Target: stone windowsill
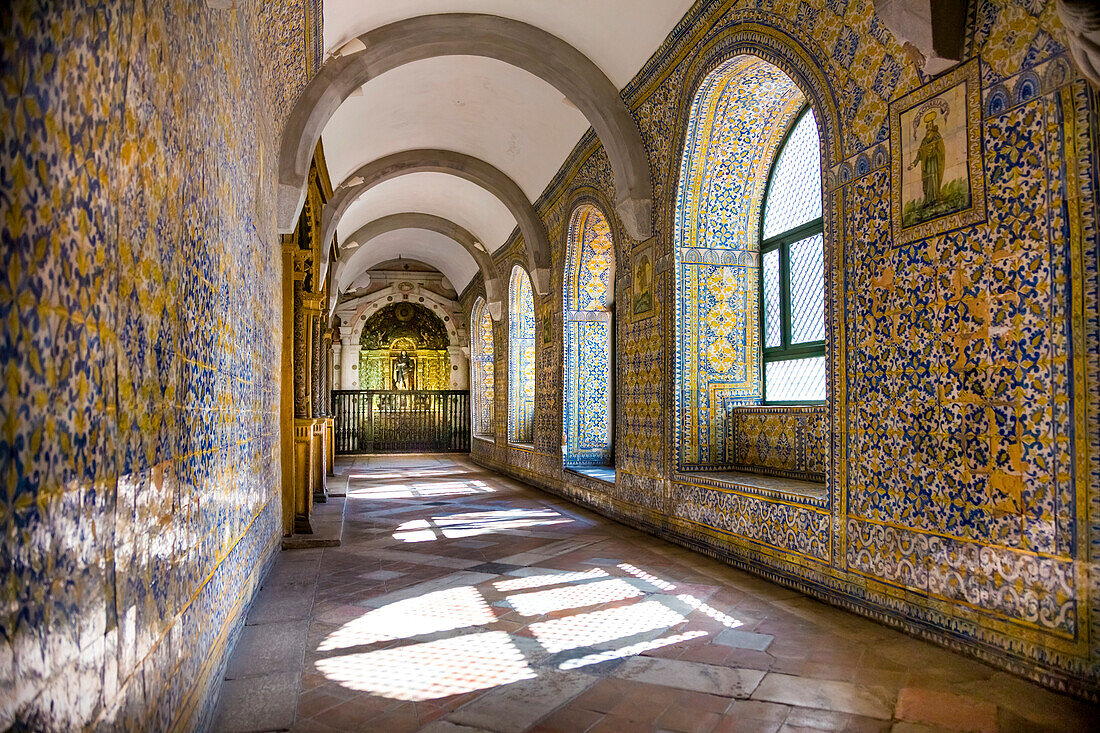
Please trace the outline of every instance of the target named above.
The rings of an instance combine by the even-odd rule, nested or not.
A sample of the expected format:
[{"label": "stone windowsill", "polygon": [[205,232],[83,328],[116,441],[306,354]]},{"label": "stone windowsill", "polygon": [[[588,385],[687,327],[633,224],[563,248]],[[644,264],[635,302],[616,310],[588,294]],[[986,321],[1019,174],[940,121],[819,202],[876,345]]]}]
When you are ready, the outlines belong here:
[{"label": "stone windowsill", "polygon": [[825,498],[827,490],[826,483],[730,470],[728,471],[703,471],[678,473],[675,478],[687,480],[704,478],[734,487],[748,488],[780,498],[787,496],[803,498]]},{"label": "stone windowsill", "polygon": [[601,466],[565,466],[564,470],[568,473],[580,475],[590,479],[614,485],[615,483],[615,469],[611,467]]}]

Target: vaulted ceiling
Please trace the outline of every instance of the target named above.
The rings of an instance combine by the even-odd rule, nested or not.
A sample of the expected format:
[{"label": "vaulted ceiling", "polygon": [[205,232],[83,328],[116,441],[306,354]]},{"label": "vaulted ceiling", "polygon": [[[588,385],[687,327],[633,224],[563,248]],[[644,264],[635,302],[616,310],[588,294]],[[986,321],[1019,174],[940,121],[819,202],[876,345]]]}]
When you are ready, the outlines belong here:
[{"label": "vaulted ceiling", "polygon": [[[648,171],[630,146],[633,121],[615,93],[629,82],[693,3],[689,0],[409,0],[400,1],[326,0],[323,6],[326,63],[294,110],[280,159],[281,202],[280,224],[292,221],[294,188],[301,178],[301,161],[317,135],[322,141],[333,186],[360,187],[332,220],[341,252],[335,284],[345,290],[371,264],[402,254],[434,265],[462,292],[479,268],[468,248],[438,232],[414,228],[388,232],[365,243],[353,241],[356,234],[381,217],[407,213],[431,214],[457,224],[491,252],[502,246],[525,215],[476,175],[422,167],[363,186],[357,173],[381,158],[412,149],[450,151],[483,161],[501,179],[510,179],[529,205],[535,202],[590,124],[594,126],[613,160],[620,216],[643,235],[649,222]],[[442,16],[411,32],[388,34],[387,24],[417,19],[455,13],[482,14],[517,21],[536,29],[517,58],[497,49],[527,26],[506,25],[493,37],[495,19],[473,18],[474,27],[490,27],[490,35],[480,40],[473,31],[468,42],[460,31],[469,16]],[[548,267],[548,257],[529,244],[532,271]],[[440,56],[431,34],[440,34],[448,48]],[[551,34],[564,43],[549,43],[539,32]],[[541,272],[533,272],[538,287]]]}]

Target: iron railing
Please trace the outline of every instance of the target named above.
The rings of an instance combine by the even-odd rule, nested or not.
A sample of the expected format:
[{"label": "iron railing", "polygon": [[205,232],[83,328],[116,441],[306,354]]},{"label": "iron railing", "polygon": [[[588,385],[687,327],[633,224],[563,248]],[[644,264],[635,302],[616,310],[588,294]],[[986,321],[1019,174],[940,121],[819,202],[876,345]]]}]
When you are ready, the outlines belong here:
[{"label": "iron railing", "polygon": [[391,391],[369,390],[349,391],[332,391],[332,408],[334,419],[334,449],[337,454],[428,452],[468,452],[470,447],[470,411],[468,391]]}]

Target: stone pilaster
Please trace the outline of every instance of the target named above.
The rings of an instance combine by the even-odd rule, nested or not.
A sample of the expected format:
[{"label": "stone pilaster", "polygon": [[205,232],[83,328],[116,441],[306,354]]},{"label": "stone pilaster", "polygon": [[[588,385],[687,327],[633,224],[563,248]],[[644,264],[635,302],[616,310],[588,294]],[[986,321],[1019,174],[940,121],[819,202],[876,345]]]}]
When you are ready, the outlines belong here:
[{"label": "stone pilaster", "polygon": [[449,385],[451,390],[463,390],[469,388],[470,363],[469,362],[469,349],[461,346],[452,346],[448,348],[449,362]]},{"label": "stone pilaster", "polygon": [[341,383],[340,388],[346,390],[355,390],[360,389],[360,377],[358,370],[360,351],[360,345],[358,337],[352,337],[353,329],[349,327],[341,327],[341,349],[340,360]]}]

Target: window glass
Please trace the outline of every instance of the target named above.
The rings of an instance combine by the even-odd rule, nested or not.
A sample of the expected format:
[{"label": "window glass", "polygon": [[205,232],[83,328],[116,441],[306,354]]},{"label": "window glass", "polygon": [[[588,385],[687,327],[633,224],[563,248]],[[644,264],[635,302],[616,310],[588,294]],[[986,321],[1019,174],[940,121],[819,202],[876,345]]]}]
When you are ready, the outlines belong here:
[{"label": "window glass", "polygon": [[789,245],[790,267],[791,329],[791,344],[797,344],[825,340],[824,303],[824,271],[823,234],[816,234]]},{"label": "window glass", "polygon": [[766,348],[776,347],[782,345],[781,317],[780,251],[776,249],[764,253],[762,260],[763,278],[764,326],[764,340]]},{"label": "window glass", "polygon": [[824,356],[770,361],[765,363],[765,402],[775,402],[825,401],[826,397],[826,361]]},{"label": "window glass", "polygon": [[816,122],[813,112],[809,110],[801,118],[786,141],[777,161],[770,183],[764,216],[763,238],[767,239],[822,216],[821,201],[820,147]]},{"label": "window glass", "polygon": [[812,110],[808,108],[796,120],[777,155],[768,184],[761,224],[762,268],[760,306],[764,327],[764,402],[808,402],[825,400],[825,261],[821,199],[820,156],[816,123]]}]

